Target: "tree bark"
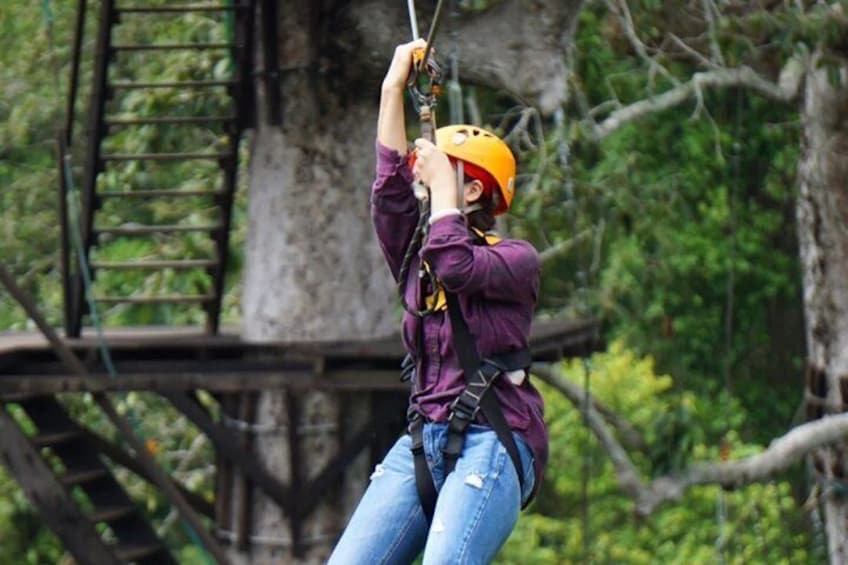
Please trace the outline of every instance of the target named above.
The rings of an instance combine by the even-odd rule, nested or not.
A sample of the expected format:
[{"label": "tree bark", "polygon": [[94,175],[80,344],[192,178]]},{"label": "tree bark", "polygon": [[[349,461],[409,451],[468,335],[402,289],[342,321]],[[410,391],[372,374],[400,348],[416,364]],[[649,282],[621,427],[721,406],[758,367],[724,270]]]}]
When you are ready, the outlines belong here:
[{"label": "tree bark", "polygon": [[[816,417],[845,411],[845,395],[848,384],[848,261],[848,189],[845,182],[848,177],[848,60],[841,58],[837,69],[842,84],[836,85],[829,82],[827,68],[816,68],[821,54],[812,57],[807,75],[802,106],[802,153],[799,165],[799,190],[797,210],[800,252],[802,266],[808,359],[808,393],[824,401],[811,416]],[[836,488],[846,483],[846,465],[845,445],[819,449],[813,457],[822,486],[830,562],[834,564],[848,563],[848,501]]]},{"label": "tree bark", "polygon": [[[262,114],[252,140],[249,176],[248,231],[243,297],[243,337],[248,340],[327,340],[380,337],[397,331],[393,300],[394,288],[377,246],[369,220],[369,185],[372,174],[376,100],[372,93],[338,88],[337,77],[321,72],[321,44],[326,33],[317,3],[303,1],[284,4],[280,15],[279,30],[282,73],[283,127],[270,127]],[[310,479],[339,449],[345,427],[353,433],[368,419],[367,398],[349,396],[347,405],[337,396],[317,392],[292,396],[286,390],[261,393],[256,414],[257,429],[266,430],[256,435],[254,446],[258,459],[285,482]],[[247,552],[232,548],[234,561],[255,564],[288,563],[317,563],[324,562],[366,481],[365,459],[361,457],[347,470],[345,487],[325,497],[318,510],[298,526],[271,501],[254,490]],[[300,555],[295,555],[294,536],[300,537]],[[237,480],[232,499],[241,499]]]},{"label": "tree bark", "polygon": [[[456,19],[445,12],[434,44],[445,66],[454,47],[458,52],[460,79],[498,89],[538,109],[545,115],[551,114],[564,103],[568,95],[567,52],[572,42],[583,0],[500,0],[491,3],[492,7],[480,12],[461,11]],[[363,72],[383,72],[387,58],[396,44],[411,40],[411,31],[405,2],[386,2],[382,0],[365,0],[348,3],[344,17],[348,27],[361,31],[356,44]],[[420,34],[426,36],[432,14],[432,7],[418,1]]]}]

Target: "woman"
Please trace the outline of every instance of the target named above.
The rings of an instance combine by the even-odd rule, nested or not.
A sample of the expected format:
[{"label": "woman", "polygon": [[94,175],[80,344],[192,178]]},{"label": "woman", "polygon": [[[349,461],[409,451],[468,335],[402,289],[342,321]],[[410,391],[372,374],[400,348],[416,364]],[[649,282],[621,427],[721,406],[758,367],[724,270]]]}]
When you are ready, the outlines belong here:
[{"label": "woman", "polygon": [[[454,126],[437,130],[437,146],[423,139],[415,140],[414,166],[408,165],[403,98],[414,51],[426,46],[422,40],[398,46],[382,86],[377,137],[377,174],[372,190],[372,214],[378,238],[393,276],[399,278],[403,258],[419,219],[418,205],[410,185],[415,179],[430,187],[429,234],[407,272],[405,299],[417,310],[429,304],[433,314],[421,317],[406,313],[403,322],[403,340],[415,364],[410,409],[418,436],[403,435],[372,474],[370,484],[331,557],[330,564],[409,564],[424,550],[423,564],[489,563],[512,531],[522,505],[530,499],[547,457],[547,437],[542,415],[542,400],[521,369],[496,376],[491,386],[507,427],[505,443],[476,411],[468,413],[469,421],[451,472],[444,451],[451,432],[449,422],[456,423],[454,402],[467,387],[457,349],[455,325],[444,307],[444,296],[453,296],[480,358],[526,351],[538,291],[539,261],[536,251],[526,242],[514,240],[484,241],[482,233],[494,226],[494,216],[507,210],[511,201],[515,170],[514,158],[505,144],[492,134],[474,126]],[[429,522],[419,495],[412,449],[415,436],[422,446],[418,456],[425,475],[439,493]],[[462,191],[458,191],[455,164],[461,163],[465,173]],[[424,274],[428,271],[436,277],[435,289]]]}]

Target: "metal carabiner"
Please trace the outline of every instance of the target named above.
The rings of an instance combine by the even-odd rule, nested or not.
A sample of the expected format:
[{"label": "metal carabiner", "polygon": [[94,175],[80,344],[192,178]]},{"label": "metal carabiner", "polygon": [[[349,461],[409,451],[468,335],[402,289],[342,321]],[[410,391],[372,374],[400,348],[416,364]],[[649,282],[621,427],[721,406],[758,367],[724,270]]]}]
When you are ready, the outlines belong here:
[{"label": "metal carabiner", "polygon": [[[438,98],[443,92],[442,86],[443,72],[441,66],[436,59],[432,50],[416,49],[413,53],[413,66],[407,81],[407,87],[411,93],[417,110],[422,106],[430,106],[431,109],[435,107]],[[430,51],[426,62],[422,61],[426,51]]]}]

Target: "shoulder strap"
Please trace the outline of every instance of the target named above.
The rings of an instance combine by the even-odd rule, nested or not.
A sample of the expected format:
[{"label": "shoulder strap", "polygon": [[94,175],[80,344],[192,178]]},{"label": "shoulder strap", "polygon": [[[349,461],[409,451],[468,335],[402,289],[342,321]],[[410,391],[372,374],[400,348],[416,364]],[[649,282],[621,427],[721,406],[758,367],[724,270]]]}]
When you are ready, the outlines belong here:
[{"label": "shoulder strap", "polygon": [[486,232],[474,227],[470,227],[469,229],[476,237],[479,244],[491,246],[500,243],[502,239],[497,233],[492,231]]}]

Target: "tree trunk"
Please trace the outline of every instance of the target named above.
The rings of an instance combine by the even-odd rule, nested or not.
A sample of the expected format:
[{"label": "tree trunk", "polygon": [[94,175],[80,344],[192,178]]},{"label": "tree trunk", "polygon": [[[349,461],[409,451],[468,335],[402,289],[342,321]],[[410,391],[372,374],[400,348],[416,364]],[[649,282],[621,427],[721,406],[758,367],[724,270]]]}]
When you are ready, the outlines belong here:
[{"label": "tree trunk", "polygon": [[[322,73],[318,56],[322,30],[314,2],[286,3],[280,21],[282,74],[283,127],[270,127],[261,115],[252,142],[249,187],[249,220],[243,296],[244,339],[258,341],[278,340],[313,341],[378,337],[397,332],[393,298],[395,289],[384,264],[369,221],[369,186],[373,172],[376,102],[372,94],[337,87],[339,78]],[[368,419],[367,397],[339,396],[314,392],[290,396],[285,390],[261,393],[256,411],[257,434],[254,445],[257,457],[286,484],[296,476],[305,481],[315,475],[338,450],[343,430],[355,433]],[[248,551],[233,549],[234,561],[254,564],[325,561],[368,477],[363,457],[345,473],[346,487],[325,497],[319,508],[302,525],[293,525],[275,504],[257,492],[253,493]],[[297,530],[302,544],[298,557],[291,542]],[[292,438],[299,438],[299,453],[292,455]],[[233,493],[233,503],[240,499],[238,480]]]},{"label": "tree trunk", "polygon": [[[829,81],[827,68],[816,68],[820,56],[815,56],[811,62],[806,81],[802,111],[803,137],[799,172],[798,221],[800,252],[803,274],[808,362],[808,392],[822,400],[824,404],[808,415],[815,417],[844,411],[848,380],[848,257],[848,110],[848,60],[841,60],[838,69],[842,84],[836,86]],[[830,561],[833,565],[848,563],[848,499],[841,493],[846,479],[845,444],[820,450],[813,457],[822,487]]]}]

